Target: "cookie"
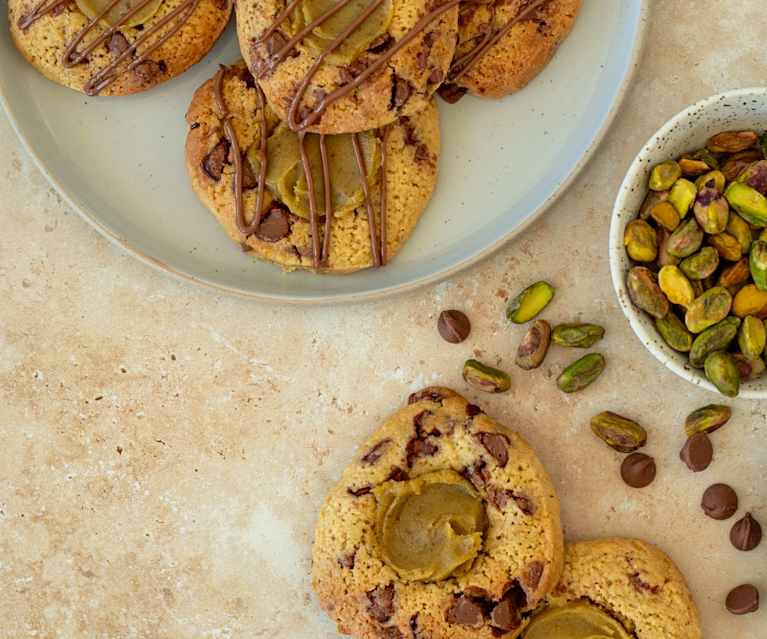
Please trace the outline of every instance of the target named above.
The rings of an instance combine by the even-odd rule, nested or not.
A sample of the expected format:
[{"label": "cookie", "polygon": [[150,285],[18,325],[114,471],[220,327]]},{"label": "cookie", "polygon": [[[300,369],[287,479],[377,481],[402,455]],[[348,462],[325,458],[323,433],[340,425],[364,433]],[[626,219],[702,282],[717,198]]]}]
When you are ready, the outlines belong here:
[{"label": "cookie", "polygon": [[507,2],[462,3],[459,21],[459,39],[455,56],[445,82],[439,91],[447,101],[454,102],[466,92],[483,97],[499,98],[519,90],[528,84],[549,62],[559,46],[572,29],[582,0],[511,0]]},{"label": "cookie", "polygon": [[411,116],[428,107],[432,95],[445,76],[455,49],[457,36],[458,0],[445,0],[438,4],[429,0],[376,0],[372,3],[356,0],[346,0],[337,12],[331,10],[340,4],[331,0],[239,0],[236,7],[238,35],[243,56],[279,117],[294,130],[330,134],[357,132],[381,127],[403,116]]},{"label": "cookie", "polygon": [[9,0],[8,6],[11,35],[19,51],[39,71],[53,81],[89,95],[125,95],[147,90],[182,73],[202,58],[212,47],[228,23],[233,8],[230,0],[121,0],[112,8],[112,0]]},{"label": "cookie", "polygon": [[[296,134],[280,121],[244,64],[240,63],[222,71],[196,91],[186,117],[190,127],[186,143],[186,163],[194,191],[235,242],[252,255],[278,264],[286,269],[305,268],[322,272],[345,273],[388,263],[407,240],[429,200],[435,185],[440,144],[438,113],[433,99],[417,115],[401,118],[382,130],[340,135]],[[326,209],[334,212],[325,217]]]},{"label": "cookie", "polygon": [[313,549],[313,585],[323,609],[336,621],[339,632],[362,638],[412,639],[486,639],[518,636],[524,620],[554,587],[560,576],[564,554],[558,500],[545,470],[527,443],[516,433],[499,424],[453,391],[433,386],[411,396],[408,405],[389,418],[361,448],[361,452],[329,494],[319,516]]},{"label": "cookie", "polygon": [[[579,628],[594,626],[594,630],[577,636],[602,635],[615,639],[700,639],[702,635],[697,610],[683,577],[668,556],[652,545],[633,539],[600,539],[570,544],[566,547],[564,571],[560,582],[546,601],[544,606],[528,625],[525,632],[526,639],[543,639],[549,635],[555,623],[558,629],[577,623]],[[604,627],[610,627],[611,633],[605,632]]]}]

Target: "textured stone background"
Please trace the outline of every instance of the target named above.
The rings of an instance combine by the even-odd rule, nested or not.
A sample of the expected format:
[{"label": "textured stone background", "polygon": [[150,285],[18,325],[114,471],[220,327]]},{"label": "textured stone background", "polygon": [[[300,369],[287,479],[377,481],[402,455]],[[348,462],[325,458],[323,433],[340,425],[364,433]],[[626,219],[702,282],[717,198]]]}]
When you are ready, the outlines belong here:
[{"label": "textured stone background", "polygon": [[[712,0],[656,1],[645,57],[622,112],[596,157],[566,195],[533,228],[490,259],[452,281],[391,301],[347,307],[306,309],[261,306],[180,284],[115,249],[65,206],[33,166],[0,115],[0,633],[0,637],[332,639],[338,635],[313,602],[307,575],[313,524],[322,497],[365,436],[414,389],[433,381],[452,385],[521,431],[537,448],[559,487],[568,537],[635,535],[655,542],[673,556],[687,576],[700,607],[707,638],[756,639],[764,638],[767,612],[736,619],[722,610],[726,591],[745,580],[758,584],[767,600],[767,542],[753,553],[737,553],[727,542],[729,524],[703,518],[697,503],[707,484],[726,480],[738,490],[743,505],[767,524],[767,404],[735,401],[733,422],[715,435],[716,461],[705,473],[693,476],[677,459],[683,418],[691,409],[716,399],[661,368],[634,337],[614,302],[605,255],[612,197],[635,151],[666,118],[696,99],[724,89],[763,83],[767,60],[765,10],[760,0],[723,3]],[[468,391],[460,379],[460,363],[474,351],[510,369],[520,329],[510,329],[502,319],[506,295],[543,276],[558,286],[558,297],[546,314],[548,320],[597,320],[608,328],[602,345],[610,366],[599,382],[580,395],[564,396],[552,381],[570,355],[556,349],[536,373],[513,372],[513,391],[493,399]],[[606,449],[588,433],[588,417],[606,408],[638,417],[650,430],[649,452],[658,458],[659,479],[643,492],[625,489],[618,476],[619,455]],[[453,306],[466,309],[475,323],[471,339],[456,347],[441,342],[433,326],[440,309]]]}]

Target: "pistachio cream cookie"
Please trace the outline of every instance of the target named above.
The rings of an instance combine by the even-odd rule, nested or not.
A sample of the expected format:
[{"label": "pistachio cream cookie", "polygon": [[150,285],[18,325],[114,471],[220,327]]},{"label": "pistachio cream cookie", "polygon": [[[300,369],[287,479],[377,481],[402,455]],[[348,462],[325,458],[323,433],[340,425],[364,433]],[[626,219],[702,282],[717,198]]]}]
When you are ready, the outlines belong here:
[{"label": "pistachio cream cookie", "polygon": [[396,254],[412,232],[434,189],[440,145],[438,114],[433,99],[416,115],[401,118],[382,129],[353,134],[331,135],[297,134],[277,118],[244,63],[223,69],[196,92],[186,117],[190,127],[186,145],[186,162],[194,191],[235,241],[255,256],[274,262],[287,269],[303,268],[342,273],[384,264]]},{"label": "pistachio cream cookie", "polygon": [[359,457],[345,470],[339,483],[329,494],[319,516],[313,550],[313,584],[323,609],[336,621],[339,631],[363,639],[486,639],[518,636],[524,621],[558,582],[562,569],[563,547],[558,501],[547,473],[527,443],[517,434],[494,421],[449,388],[430,387],[411,396],[408,405],[389,418],[362,447]]},{"label": "pistachio cream cookie", "polygon": [[238,34],[243,56],[278,115],[292,130],[331,134],[356,132],[381,127],[401,116],[410,116],[428,107],[432,95],[445,76],[453,56],[457,37],[458,0],[282,0],[238,0],[236,8]]},{"label": "pistachio cream cookie", "polygon": [[566,547],[565,566],[561,581],[525,628],[524,639],[589,639],[595,637],[610,639],[700,639],[702,635],[696,608],[683,577],[668,556],[653,546],[641,541],[626,539],[601,539],[571,544]]},{"label": "pistachio cream cookie", "polygon": [[455,101],[466,92],[480,96],[496,98],[510,94],[524,87],[548,64],[560,44],[571,31],[582,0],[491,0],[487,2],[461,2],[459,22],[459,39],[455,57],[440,93],[449,101]]},{"label": "pistachio cream cookie", "polygon": [[8,0],[8,6],[11,35],[18,49],[29,62],[50,80],[90,95],[125,95],[149,89],[180,74],[197,62],[209,51],[228,23],[232,9],[231,0]]}]

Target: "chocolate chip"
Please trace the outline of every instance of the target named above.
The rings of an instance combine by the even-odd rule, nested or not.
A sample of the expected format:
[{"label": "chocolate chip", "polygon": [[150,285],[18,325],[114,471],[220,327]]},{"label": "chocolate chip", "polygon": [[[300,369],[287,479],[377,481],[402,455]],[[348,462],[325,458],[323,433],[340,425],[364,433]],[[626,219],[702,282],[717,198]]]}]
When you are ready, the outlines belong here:
[{"label": "chocolate chip", "polygon": [[446,102],[450,104],[455,104],[467,93],[467,89],[451,83],[444,83],[437,90],[438,95]]},{"label": "chocolate chip", "polygon": [[162,72],[162,68],[158,62],[151,60],[147,60],[140,63],[133,68],[133,72],[138,78],[140,80],[144,82],[150,82],[156,79]]},{"label": "chocolate chip", "polygon": [[464,594],[474,599],[488,599],[490,596],[488,592],[483,588],[475,586],[467,586],[464,590]]},{"label": "chocolate chip", "polygon": [[730,532],[730,539],[733,546],[737,549],[743,551],[750,551],[757,547],[760,543],[762,538],[762,528],[758,521],[752,517],[751,513],[746,513],[744,517],[737,521],[733,526]]},{"label": "chocolate chip", "polygon": [[468,417],[473,417],[477,415],[482,413],[482,410],[476,405],[469,403],[466,407],[466,413]]},{"label": "chocolate chip", "polygon": [[653,585],[647,582],[642,579],[640,573],[637,572],[629,575],[629,581],[637,592],[648,592],[652,594],[658,594],[662,588],[657,585]]},{"label": "chocolate chip", "polygon": [[415,415],[413,419],[416,435],[420,438],[430,435],[435,435],[439,437],[441,434],[439,430],[435,428],[431,432],[427,433],[425,429],[425,419],[434,414],[429,410],[424,410]]},{"label": "chocolate chip", "polygon": [[511,497],[511,493],[499,487],[492,485],[487,485],[487,496],[488,502],[499,510],[502,510],[508,503]]},{"label": "chocolate chip", "polygon": [[455,344],[463,342],[469,335],[471,331],[471,323],[467,316],[462,312],[458,310],[445,310],[440,313],[437,324],[438,331],[440,335],[445,341]]},{"label": "chocolate chip", "polygon": [[419,71],[425,70],[427,65],[430,52],[430,49],[420,49],[416,55],[416,66]]},{"label": "chocolate chip", "polygon": [[253,75],[247,67],[241,69],[239,77],[245,83],[246,87],[251,89],[256,87],[255,79]]},{"label": "chocolate chip", "polygon": [[421,631],[418,618],[420,614],[416,613],[412,615],[409,621],[409,627],[411,634],[411,639],[425,639],[421,633]]},{"label": "chocolate chip", "polygon": [[433,456],[439,451],[439,447],[435,444],[427,439],[423,439],[417,436],[412,438],[411,438],[406,447],[406,461],[408,468],[412,468],[415,459],[425,456]]},{"label": "chocolate chip", "polygon": [[486,463],[483,459],[479,459],[474,464],[463,469],[460,473],[463,477],[469,481],[478,489],[482,489],[490,478],[490,473],[486,469]]},{"label": "chocolate chip", "polygon": [[446,612],[446,621],[451,624],[479,628],[484,624],[484,616],[482,608],[479,604],[467,597],[461,596],[455,602]]},{"label": "chocolate chip", "polygon": [[379,636],[382,639],[404,639],[404,635],[402,633],[396,626],[389,626],[379,629]]},{"label": "chocolate chip", "polygon": [[389,33],[385,33],[380,35],[372,41],[368,48],[369,52],[377,54],[387,50],[393,41],[393,37]]},{"label": "chocolate chip", "polygon": [[698,432],[688,439],[680,452],[680,457],[690,470],[694,472],[699,472],[705,470],[711,463],[713,456],[713,447],[710,439],[706,433],[702,432]]},{"label": "chocolate chip", "polygon": [[759,592],[757,588],[750,584],[744,584],[735,588],[728,593],[725,604],[728,611],[735,615],[742,615],[755,612],[759,609]]},{"label": "chocolate chip", "polygon": [[368,465],[373,465],[378,462],[385,452],[385,449],[393,442],[389,438],[382,440],[373,446],[361,459],[362,463]]},{"label": "chocolate chip", "polygon": [[490,618],[492,626],[499,629],[507,632],[518,628],[521,624],[521,618],[512,598],[505,598],[493,608]]},{"label": "chocolate chip", "polygon": [[202,166],[205,173],[212,179],[219,181],[222,176],[224,167],[228,162],[228,157],[230,145],[228,140],[222,139],[216,145],[210,153],[203,159]]},{"label": "chocolate chip", "polygon": [[428,78],[428,82],[433,84],[437,84],[441,82],[444,78],[444,72],[440,69],[435,69],[431,71],[431,72]]},{"label": "chocolate chip", "polygon": [[361,487],[357,489],[347,488],[347,493],[355,497],[360,497],[372,493],[372,486],[367,485]]},{"label": "chocolate chip", "polygon": [[500,467],[505,467],[508,462],[509,457],[508,452],[508,446],[509,440],[505,435],[497,433],[480,432],[473,435],[487,451],[497,462]]},{"label": "chocolate chip", "polygon": [[242,190],[249,190],[254,188],[258,185],[258,181],[256,177],[249,159],[246,156],[242,158]]},{"label": "chocolate chip", "polygon": [[395,591],[393,583],[383,587],[378,587],[366,594],[369,602],[368,611],[373,618],[380,623],[386,623],[392,617],[394,610],[394,601]]},{"label": "chocolate chip", "polygon": [[515,502],[520,510],[526,515],[531,516],[535,514],[535,508],[531,500],[525,496],[512,493],[512,497]]},{"label": "chocolate chip", "polygon": [[107,47],[110,53],[116,56],[120,55],[131,46],[125,36],[120,31],[116,31],[109,40]]},{"label": "chocolate chip", "polygon": [[202,125],[198,122],[195,122],[190,125],[190,130],[194,130],[200,127]]},{"label": "chocolate chip", "polygon": [[349,569],[353,569],[355,565],[356,555],[356,550],[353,551],[340,556],[338,560],[339,565],[345,568]]},{"label": "chocolate chip", "polygon": [[621,466],[621,477],[627,485],[633,488],[642,488],[648,486],[655,479],[656,473],[656,466],[653,458],[643,453],[632,453],[625,458]]},{"label": "chocolate chip", "polygon": [[386,481],[408,481],[409,477],[408,473],[402,469],[396,466],[393,466],[389,475]]},{"label": "chocolate chip", "polygon": [[544,569],[544,564],[539,561],[533,561],[526,568],[523,579],[523,584],[527,591],[534,591],[538,588]]},{"label": "chocolate chip", "polygon": [[710,517],[717,520],[725,520],[729,518],[737,511],[738,505],[738,497],[734,490],[726,484],[719,483],[712,485],[705,490],[701,502],[701,506],[705,514]]},{"label": "chocolate chip", "polygon": [[271,209],[261,221],[256,235],[260,239],[267,242],[276,242],[286,237],[290,234],[291,228],[288,215],[283,209],[275,207]]},{"label": "chocolate chip", "polygon": [[392,108],[397,109],[404,105],[410,97],[414,89],[406,79],[395,76],[391,101]]},{"label": "chocolate chip", "polygon": [[422,401],[430,401],[441,404],[445,398],[440,391],[440,390],[434,387],[427,387],[410,395],[408,399],[408,404],[413,404]]}]

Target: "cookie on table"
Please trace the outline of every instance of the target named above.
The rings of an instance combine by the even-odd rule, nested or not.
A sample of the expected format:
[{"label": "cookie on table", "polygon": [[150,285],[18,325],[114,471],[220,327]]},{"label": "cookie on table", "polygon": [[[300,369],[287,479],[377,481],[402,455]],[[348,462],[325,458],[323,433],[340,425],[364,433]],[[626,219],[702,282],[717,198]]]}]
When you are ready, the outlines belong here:
[{"label": "cookie on table", "polygon": [[[394,257],[413,231],[435,188],[440,142],[438,112],[433,99],[416,115],[401,118],[383,130],[331,136],[305,134],[306,165],[301,158],[299,135],[289,129],[272,110],[243,62],[222,70],[197,90],[186,115],[190,127],[186,143],[186,164],[195,193],[238,245],[254,256],[273,262],[286,269],[305,268],[323,272],[344,273],[384,264]],[[333,215],[325,216],[325,187],[321,144],[325,146]],[[240,153],[241,190],[236,189],[237,160],[234,142]],[[362,178],[355,150],[355,137],[366,178]],[[265,180],[260,181],[261,159],[266,151]],[[314,189],[308,189],[304,166],[308,166]],[[261,210],[261,218],[256,221],[256,210]]]},{"label": "cookie on table", "polygon": [[328,134],[361,131],[381,127],[401,116],[410,116],[428,107],[432,95],[445,76],[453,56],[457,37],[458,0],[434,3],[430,0],[379,0],[371,14],[362,14],[372,4],[358,0],[349,0],[339,12],[323,20],[329,10],[337,4],[334,0],[238,0],[236,8],[238,35],[243,56],[279,117],[294,129]]},{"label": "cookie on table", "polygon": [[525,639],[547,639],[555,627],[559,630],[577,625],[583,636],[603,635],[612,639],[700,639],[702,635],[697,610],[683,577],[668,556],[652,545],[637,540],[612,538],[574,543],[566,547],[564,571],[560,582],[546,601],[546,605],[532,620],[526,628]]},{"label": "cookie on table", "polygon": [[449,101],[453,101],[465,92],[484,97],[498,98],[520,90],[542,71],[571,30],[583,0],[511,0],[506,2],[461,3],[459,22],[459,39],[456,53],[444,86],[440,91]]},{"label": "cookie on table", "polygon": [[182,73],[202,58],[212,47],[228,23],[232,10],[231,0],[121,0],[108,11],[111,0],[8,0],[9,23],[12,37],[19,51],[35,68],[52,81],[90,95],[125,95],[147,90]]},{"label": "cookie on table", "polygon": [[486,639],[518,636],[524,621],[554,587],[562,573],[563,547],[558,501],[548,475],[528,444],[516,433],[499,424],[453,391],[433,386],[411,396],[408,405],[387,419],[365,444],[326,499],[319,516],[313,549],[313,585],[323,609],[336,621],[339,632],[362,638]]}]

